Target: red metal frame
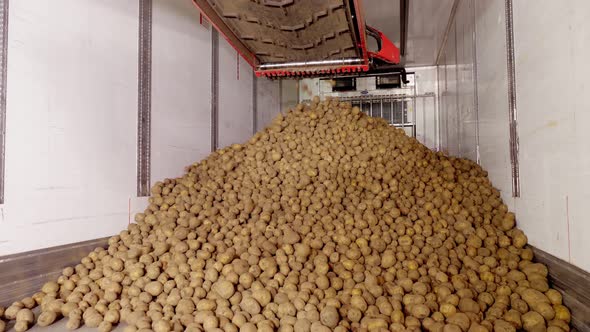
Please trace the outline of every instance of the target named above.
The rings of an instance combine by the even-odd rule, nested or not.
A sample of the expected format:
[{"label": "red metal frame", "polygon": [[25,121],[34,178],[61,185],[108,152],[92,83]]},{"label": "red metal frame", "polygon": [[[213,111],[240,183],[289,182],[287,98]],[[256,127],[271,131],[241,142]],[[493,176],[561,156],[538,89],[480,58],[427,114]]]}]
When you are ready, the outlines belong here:
[{"label": "red metal frame", "polygon": [[360,42],[357,46],[361,51],[361,56],[363,60],[365,65],[369,65],[368,51],[367,50],[366,36],[364,16],[364,8],[362,5],[362,0],[353,0],[356,12],[356,16],[357,26],[359,30],[359,34]]},{"label": "red metal frame", "polygon": [[400,61],[400,50],[380,31],[367,25],[367,30],[369,30],[373,35],[377,35],[380,41],[381,47],[378,52],[374,52],[368,51],[370,58],[376,58],[391,64],[398,64]]},{"label": "red metal frame", "polygon": [[319,74],[328,74],[345,73],[364,72],[369,70],[369,64],[361,64],[359,65],[348,65],[335,67],[331,68],[313,69],[309,69],[304,68],[298,69],[278,69],[260,70],[256,70],[255,73],[257,77],[263,76],[266,77],[290,77],[313,76]]}]

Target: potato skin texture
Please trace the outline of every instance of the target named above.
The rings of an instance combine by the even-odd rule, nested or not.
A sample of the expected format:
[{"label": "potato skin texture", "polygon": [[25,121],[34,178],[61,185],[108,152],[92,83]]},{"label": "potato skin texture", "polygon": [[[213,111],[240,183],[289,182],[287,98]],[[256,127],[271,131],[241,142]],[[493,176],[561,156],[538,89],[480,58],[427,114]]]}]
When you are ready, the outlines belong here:
[{"label": "potato skin texture", "polygon": [[531,312],[525,313],[522,317],[524,331],[538,331],[545,328],[545,322],[543,316],[542,316],[538,313],[534,311],[529,311]]},{"label": "potato skin texture", "polygon": [[[124,231],[108,239],[108,247],[95,249],[74,266],[64,269],[57,280],[45,283],[40,292],[11,305],[5,312],[6,319],[15,319],[20,311],[42,306],[38,325],[49,325],[62,315],[69,319],[67,329],[76,329],[82,324],[108,332],[119,322],[128,323],[127,331],[242,331],[344,331],[348,330],[443,331],[568,331],[571,315],[559,292],[549,287],[547,267],[535,262],[525,233],[518,228],[517,216],[509,211],[498,190],[491,185],[487,172],[474,162],[432,151],[384,120],[367,116],[360,108],[342,100],[313,98],[308,104],[300,104],[278,115],[268,126],[241,144],[232,144],[187,167],[183,176],[157,181],[151,188],[147,206]],[[28,311],[23,312],[19,329],[28,328]]]}]

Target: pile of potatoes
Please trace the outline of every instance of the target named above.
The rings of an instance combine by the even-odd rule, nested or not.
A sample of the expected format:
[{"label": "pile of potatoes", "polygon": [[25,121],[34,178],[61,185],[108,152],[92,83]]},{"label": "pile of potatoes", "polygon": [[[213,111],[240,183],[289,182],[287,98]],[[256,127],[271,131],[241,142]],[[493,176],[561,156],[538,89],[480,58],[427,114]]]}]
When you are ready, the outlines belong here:
[{"label": "pile of potatoes", "polygon": [[[435,153],[381,119],[368,117],[350,104],[331,99],[320,102],[316,97],[310,105],[300,105],[273,120],[272,124],[242,145],[236,144],[212,153],[209,157],[188,167],[184,176],[154,184],[148,206],[127,229],[109,239],[108,248],[97,248],[77,265],[65,269],[57,280],[44,285],[40,292],[11,305],[0,313],[5,320],[16,320],[15,331],[25,331],[33,325],[46,326],[64,317],[70,330],[85,325],[107,332],[123,321],[126,331],[245,331],[442,331],[446,332],[513,331],[569,331],[570,314],[559,293],[548,286],[546,266],[534,262],[525,234],[515,227],[515,215],[509,211],[483,169],[471,161]],[[40,313],[36,318],[32,310],[39,305]]]}]

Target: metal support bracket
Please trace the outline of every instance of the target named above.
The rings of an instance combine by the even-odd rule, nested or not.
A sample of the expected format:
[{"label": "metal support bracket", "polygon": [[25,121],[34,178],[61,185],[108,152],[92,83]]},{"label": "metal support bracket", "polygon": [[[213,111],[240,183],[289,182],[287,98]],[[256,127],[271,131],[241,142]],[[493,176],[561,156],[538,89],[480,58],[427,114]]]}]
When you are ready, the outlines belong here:
[{"label": "metal support bracket", "polygon": [[505,0],[506,40],[507,62],[507,68],[509,115],[509,137],[512,180],[512,197],[520,197],[519,164],[519,140],[517,126],[517,114],[516,91],[515,57],[514,44],[512,0]]},{"label": "metal support bracket", "polygon": [[253,113],[252,122],[252,127],[253,135],[256,134],[258,125],[257,113],[258,111],[258,78],[254,72],[252,74],[252,115]]},{"label": "metal support bracket", "polygon": [[218,101],[219,87],[219,35],[216,29],[211,29],[211,44],[212,48],[211,61],[211,115],[210,123],[211,139],[211,152],[215,151],[218,147],[218,113],[219,105]]},{"label": "metal support bracket", "polygon": [[137,196],[149,196],[150,192],[151,150],[151,65],[152,59],[151,55],[152,47],[152,0],[139,0],[139,42],[138,95],[137,162]]}]

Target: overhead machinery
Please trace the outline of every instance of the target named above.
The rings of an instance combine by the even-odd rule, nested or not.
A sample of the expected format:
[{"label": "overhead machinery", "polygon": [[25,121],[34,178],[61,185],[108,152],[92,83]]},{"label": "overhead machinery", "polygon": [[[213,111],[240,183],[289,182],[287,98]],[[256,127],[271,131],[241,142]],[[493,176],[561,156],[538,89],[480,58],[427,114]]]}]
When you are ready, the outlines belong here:
[{"label": "overhead machinery", "polygon": [[192,0],[211,23],[253,68],[257,76],[263,76],[273,78],[291,78],[338,75],[351,73],[366,74],[386,68],[400,68],[400,50],[380,31],[365,24],[362,0]]}]

